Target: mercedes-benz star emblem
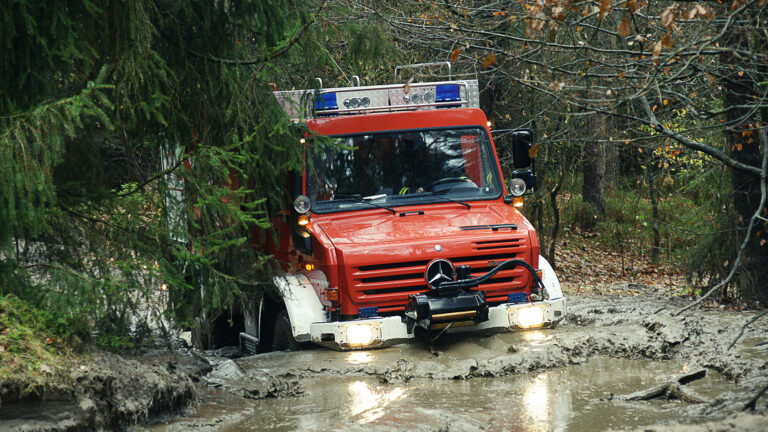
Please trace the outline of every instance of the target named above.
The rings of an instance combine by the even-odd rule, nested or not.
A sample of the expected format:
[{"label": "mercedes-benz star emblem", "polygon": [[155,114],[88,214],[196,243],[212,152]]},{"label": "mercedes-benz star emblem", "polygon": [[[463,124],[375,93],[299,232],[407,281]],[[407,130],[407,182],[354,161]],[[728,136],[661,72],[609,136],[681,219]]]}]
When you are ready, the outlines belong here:
[{"label": "mercedes-benz star emblem", "polygon": [[425,273],[425,278],[428,285],[433,289],[437,289],[442,283],[447,282],[454,281],[456,277],[455,268],[451,262],[445,259],[434,259],[427,265]]}]

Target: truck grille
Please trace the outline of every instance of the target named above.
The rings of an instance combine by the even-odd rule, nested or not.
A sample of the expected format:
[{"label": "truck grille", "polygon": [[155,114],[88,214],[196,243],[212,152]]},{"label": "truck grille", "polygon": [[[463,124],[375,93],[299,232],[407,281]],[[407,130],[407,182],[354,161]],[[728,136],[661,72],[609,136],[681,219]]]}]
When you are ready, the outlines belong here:
[{"label": "truck grille", "polygon": [[[406,303],[409,295],[422,292],[428,289],[424,279],[425,268],[430,260],[417,260],[415,261],[389,262],[375,265],[352,267],[349,281],[350,293],[353,302],[361,306],[376,305],[380,310],[389,311],[401,310]],[[503,261],[516,258],[527,258],[527,239],[522,237],[476,241],[471,243],[472,252],[466,255],[446,257],[456,265],[470,265],[472,276],[482,275]],[[475,289],[485,291],[489,302],[506,301],[508,293],[523,291],[529,284],[530,276],[525,269],[519,267],[511,270],[501,271],[486,283]]]}]

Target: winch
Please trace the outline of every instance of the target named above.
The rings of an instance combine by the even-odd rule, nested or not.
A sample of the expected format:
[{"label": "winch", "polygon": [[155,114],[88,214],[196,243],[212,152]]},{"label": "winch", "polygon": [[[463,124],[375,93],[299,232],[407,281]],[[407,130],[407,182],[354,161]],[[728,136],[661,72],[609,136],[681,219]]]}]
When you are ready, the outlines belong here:
[{"label": "winch", "polygon": [[431,290],[422,294],[411,295],[405,309],[405,313],[409,334],[417,326],[429,331],[440,330],[450,327],[458,327],[471,326],[488,320],[488,306],[485,292],[470,290],[488,280],[500,271],[521,265],[532,274],[535,284],[530,296],[531,300],[542,300],[546,294],[543,283],[535,270],[525,261],[518,259],[512,259],[499,264],[482,276],[472,277],[469,265],[454,266],[450,261],[443,259],[435,259],[426,266],[425,278]]}]

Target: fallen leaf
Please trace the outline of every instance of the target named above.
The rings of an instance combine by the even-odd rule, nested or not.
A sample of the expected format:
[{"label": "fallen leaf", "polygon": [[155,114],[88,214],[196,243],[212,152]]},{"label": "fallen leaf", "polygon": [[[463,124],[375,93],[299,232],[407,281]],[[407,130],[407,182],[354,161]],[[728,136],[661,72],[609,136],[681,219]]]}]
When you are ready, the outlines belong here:
[{"label": "fallen leaf", "polygon": [[45,341],[46,344],[51,344],[55,342],[55,339],[48,337]]},{"label": "fallen leaf", "polygon": [[659,57],[662,50],[662,43],[663,42],[659,41],[654,45],[653,52],[653,57],[658,63],[658,57]]},{"label": "fallen leaf", "polygon": [[610,10],[611,10],[611,6],[612,0],[601,0],[599,8],[599,17],[601,18],[605,17]]},{"label": "fallen leaf", "polygon": [[39,368],[40,368],[40,371],[44,373],[51,374],[53,371],[51,367],[46,364],[41,364]]},{"label": "fallen leaf", "polygon": [[625,17],[621,22],[618,28],[618,35],[621,37],[626,37],[630,35],[631,31],[630,23],[629,21],[629,17]]},{"label": "fallen leaf", "polygon": [[628,0],[625,4],[627,7],[630,14],[634,14],[639,8],[636,0]]},{"label": "fallen leaf", "polygon": [[449,57],[450,60],[453,61],[457,60],[459,57],[461,52],[459,48],[455,48],[451,53]]},{"label": "fallen leaf", "polygon": [[663,47],[669,48],[673,47],[673,41],[670,33],[668,31],[667,33],[663,35],[661,41],[660,41]]},{"label": "fallen leaf", "polygon": [[669,6],[661,12],[660,17],[661,24],[668,29],[671,27],[674,22],[675,18],[675,7],[677,6],[673,4]]}]

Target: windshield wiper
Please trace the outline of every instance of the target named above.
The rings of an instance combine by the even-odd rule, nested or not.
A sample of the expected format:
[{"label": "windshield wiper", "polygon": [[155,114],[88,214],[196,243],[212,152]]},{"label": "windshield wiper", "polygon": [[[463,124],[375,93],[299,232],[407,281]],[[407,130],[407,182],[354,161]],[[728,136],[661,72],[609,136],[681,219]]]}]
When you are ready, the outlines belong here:
[{"label": "windshield wiper", "polygon": [[454,199],[446,196],[443,196],[449,191],[445,190],[447,191],[443,191],[435,193],[433,191],[432,196],[433,196],[452,202],[460,204],[470,209],[472,207],[469,203],[459,200]]},{"label": "windshield wiper", "polygon": [[[371,199],[379,198],[381,196],[366,197],[362,197],[358,194],[359,195],[352,195],[348,197],[330,200],[325,202],[333,203],[331,202],[345,202],[361,204],[369,205],[390,211],[393,215],[397,213],[397,211],[390,207],[372,202]],[[387,195],[382,195],[385,197]]]},{"label": "windshield wiper", "polygon": [[470,204],[463,201],[457,200],[443,195],[448,192],[440,192],[436,193],[432,192],[425,192],[414,194],[391,196],[390,199],[394,200],[413,197],[413,196],[420,197],[435,197],[443,200],[460,204],[467,207],[468,209],[472,208]]}]

